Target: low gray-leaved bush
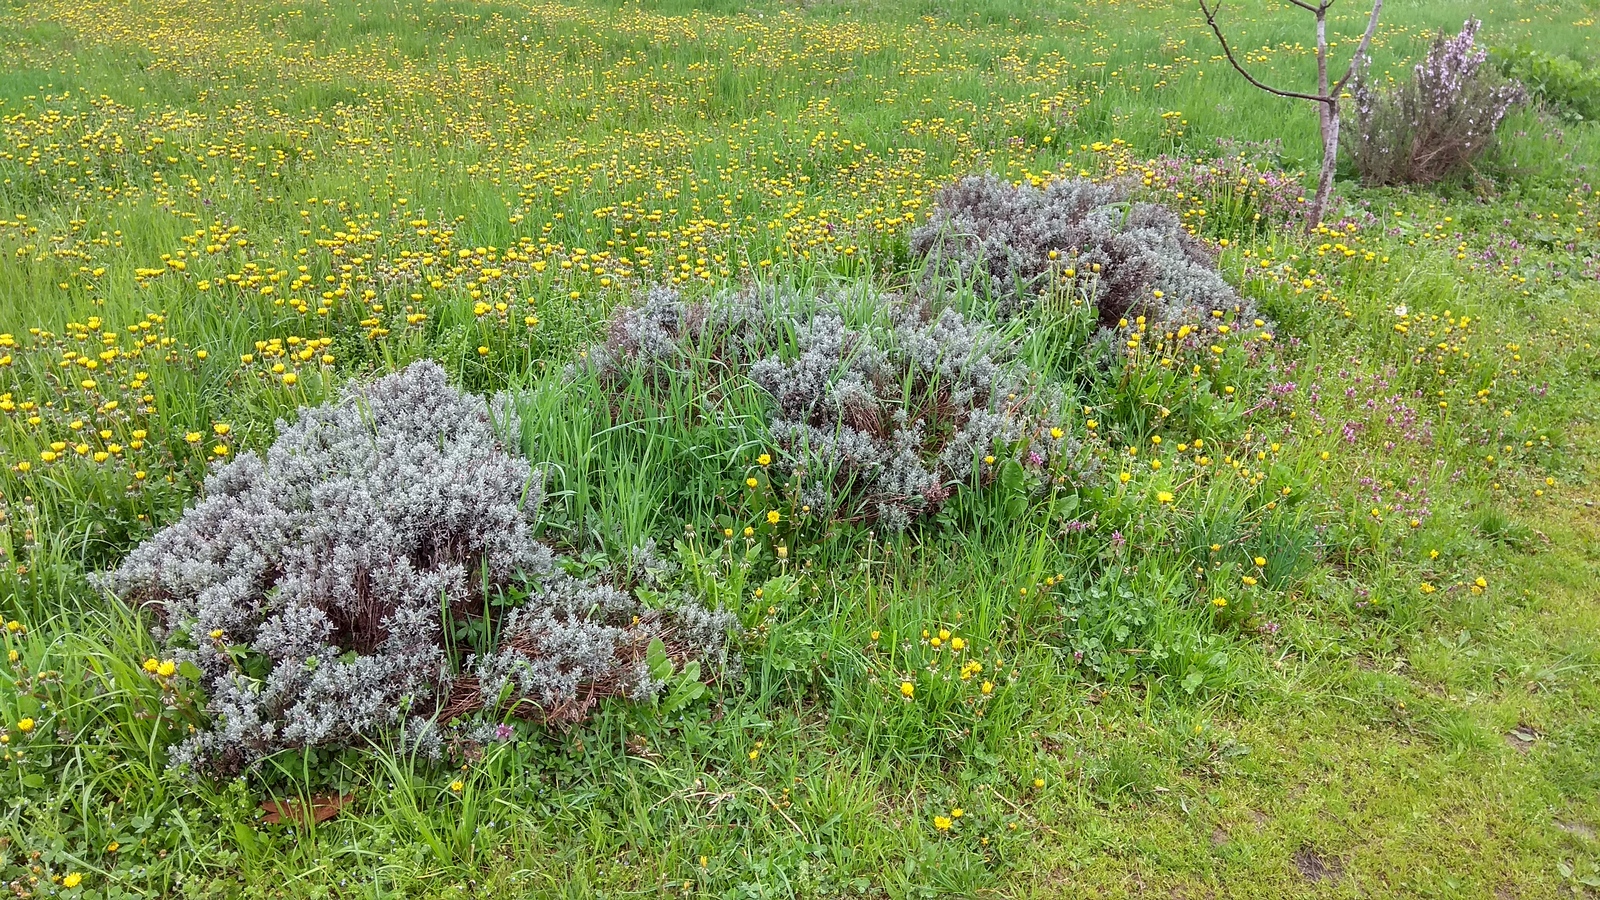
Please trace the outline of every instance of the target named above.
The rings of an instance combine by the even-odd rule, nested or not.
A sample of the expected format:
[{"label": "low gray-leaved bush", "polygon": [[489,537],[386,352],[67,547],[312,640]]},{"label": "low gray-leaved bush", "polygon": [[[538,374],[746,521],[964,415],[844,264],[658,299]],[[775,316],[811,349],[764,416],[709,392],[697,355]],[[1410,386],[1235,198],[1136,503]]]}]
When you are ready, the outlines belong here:
[{"label": "low gray-leaved bush", "polygon": [[1101,325],[1110,327],[1142,316],[1156,333],[1189,325],[1198,340],[1234,319],[1255,319],[1254,305],[1237,295],[1218,272],[1211,252],[1185,229],[1176,214],[1161,204],[1131,201],[1124,186],[1075,178],[1059,179],[1042,188],[1013,185],[991,174],[964,177],[940,191],[931,219],[911,234],[911,250],[925,262],[924,279],[934,284],[962,283],[994,298],[996,313],[1001,320],[1026,315],[1053,295],[1085,300],[1093,305]]},{"label": "low gray-leaved bush", "polygon": [[[729,618],[693,607],[665,613],[647,609],[629,592],[556,573],[551,552],[531,538],[541,494],[540,478],[527,462],[506,452],[501,435],[517,431],[510,404],[458,392],[437,364],[421,361],[396,374],[348,389],[336,403],[301,410],[296,423],[278,423],[279,436],[264,456],[244,452],[209,475],[203,499],[132,552],[104,581],[109,589],[153,612],[169,653],[192,666],[214,724],[175,747],[171,760],[216,772],[234,772],[280,750],[362,744],[404,725],[408,736],[434,736],[433,721],[483,710],[560,722],[577,721],[602,696],[650,697],[660,686],[642,662],[651,641],[662,640],[680,657],[721,654]],[[514,586],[528,598],[500,621],[498,645],[475,657],[452,643],[459,623],[494,619],[496,604]]]},{"label": "low gray-leaved bush", "polygon": [[693,375],[692,368],[701,363],[739,367],[758,357],[777,339],[794,299],[773,287],[755,287],[739,293],[725,293],[708,300],[688,300],[670,286],[657,285],[649,289],[642,303],[634,306],[622,305],[613,310],[605,340],[586,351],[582,365],[596,372],[603,381],[613,383],[638,371],[657,381],[676,375]]},{"label": "low gray-leaved bush", "polygon": [[[1085,460],[1079,441],[1061,428],[1060,400],[1012,357],[1012,342],[1005,332],[951,308],[893,294],[819,296],[769,286],[692,302],[663,287],[651,291],[642,307],[616,311],[606,344],[590,349],[585,358],[603,380],[668,369],[698,377],[748,379],[770,397],[767,426],[781,466],[794,473],[803,510],[822,516],[901,529],[918,517],[936,512],[958,487],[990,479],[998,462],[1014,458],[1065,479]],[[708,385],[708,397],[722,392]]]}]

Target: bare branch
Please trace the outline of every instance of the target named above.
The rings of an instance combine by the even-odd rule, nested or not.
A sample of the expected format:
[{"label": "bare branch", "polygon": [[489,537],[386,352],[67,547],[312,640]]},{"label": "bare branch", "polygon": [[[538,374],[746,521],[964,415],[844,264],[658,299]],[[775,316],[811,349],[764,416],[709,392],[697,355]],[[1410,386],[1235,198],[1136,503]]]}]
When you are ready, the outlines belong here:
[{"label": "bare branch", "polygon": [[1242,67],[1235,57],[1216,21],[1216,16],[1220,9],[1220,0],[1215,7],[1209,6],[1206,0],[1198,0],[1200,7],[1232,67],[1237,71],[1250,83],[1260,89],[1279,96],[1321,103],[1330,102],[1328,97],[1278,89],[1261,82]]},{"label": "bare branch", "polygon": [[1319,7],[1312,5],[1301,0],[1287,0],[1292,4],[1301,8],[1309,12],[1315,13],[1319,11]]},{"label": "bare branch", "polygon": [[1359,68],[1361,61],[1366,55],[1377,26],[1380,12],[1383,4],[1383,0],[1374,0],[1374,4],[1367,27],[1347,70],[1346,74],[1335,83],[1330,90],[1330,95],[1337,96],[1345,85]]}]

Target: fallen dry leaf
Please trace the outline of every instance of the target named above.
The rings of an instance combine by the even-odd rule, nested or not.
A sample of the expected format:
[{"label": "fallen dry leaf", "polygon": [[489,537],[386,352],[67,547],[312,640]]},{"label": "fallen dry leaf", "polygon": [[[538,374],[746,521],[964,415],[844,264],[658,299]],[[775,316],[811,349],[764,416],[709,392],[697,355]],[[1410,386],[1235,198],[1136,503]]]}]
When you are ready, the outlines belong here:
[{"label": "fallen dry leaf", "polygon": [[267,801],[261,804],[261,808],[266,814],[264,821],[269,824],[281,824],[287,821],[296,824],[322,823],[336,816],[344,806],[354,800],[354,794],[330,795],[313,795],[310,799],[309,809],[304,809],[301,799],[277,800]]}]

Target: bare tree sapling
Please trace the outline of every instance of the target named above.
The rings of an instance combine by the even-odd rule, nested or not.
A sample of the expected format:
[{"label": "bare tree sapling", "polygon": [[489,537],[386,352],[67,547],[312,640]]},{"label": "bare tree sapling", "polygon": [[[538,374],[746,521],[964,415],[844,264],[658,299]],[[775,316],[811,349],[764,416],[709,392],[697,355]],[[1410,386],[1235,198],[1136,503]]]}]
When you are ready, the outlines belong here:
[{"label": "bare tree sapling", "polygon": [[1202,12],[1222,48],[1227,60],[1249,83],[1262,90],[1282,97],[1305,100],[1318,104],[1322,149],[1322,158],[1318,184],[1306,221],[1308,231],[1314,230],[1321,224],[1331,192],[1339,145],[1340,115],[1339,98],[1344,87],[1359,69],[1367,53],[1380,16],[1384,0],[1374,0],[1364,33],[1344,74],[1330,84],[1328,47],[1326,29],[1327,13],[1336,0],[1318,0],[1315,4],[1297,0],[1287,1],[1311,13],[1315,19],[1317,74],[1316,94],[1277,88],[1262,82],[1242,66],[1223,34],[1217,20],[1222,0],[1198,0]]}]

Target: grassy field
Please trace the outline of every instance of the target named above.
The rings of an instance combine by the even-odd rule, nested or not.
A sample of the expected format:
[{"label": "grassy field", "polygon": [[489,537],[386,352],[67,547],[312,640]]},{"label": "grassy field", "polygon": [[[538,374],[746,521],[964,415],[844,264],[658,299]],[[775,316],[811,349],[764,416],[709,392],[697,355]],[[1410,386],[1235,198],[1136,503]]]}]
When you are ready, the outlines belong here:
[{"label": "grassy field", "polygon": [[[1258,93],[1227,68],[1196,9],[1183,2],[952,0],[789,3],[133,0],[8,0],[0,19],[0,619],[11,672],[0,692],[0,880],[14,897],[468,897],[1377,896],[1533,898],[1600,894],[1600,351],[1600,132],[1532,106],[1516,111],[1476,173],[1429,191],[1368,190],[1346,177],[1328,227],[1307,236],[1294,217],[1320,145],[1311,108]],[[571,730],[515,724],[515,738],[427,763],[388,746],[279,755],[231,780],[169,769],[167,747],[201,722],[192,689],[142,668],[162,653],[143,615],[90,583],[197,497],[207,467],[272,442],[275,420],[421,358],[437,359],[465,389],[517,395],[525,455],[549,466],[551,501],[538,537],[597,572],[649,538],[692,565],[697,593],[740,614],[743,667],[673,714],[615,702]],[[1232,350],[1201,380],[1134,354],[1121,377],[1081,388],[1068,430],[1098,452],[1098,473],[1072,491],[1019,507],[999,500],[895,535],[841,522],[761,527],[782,501],[743,488],[767,442],[756,411],[712,428],[696,395],[613,394],[567,368],[604,330],[611,311],[665,282],[694,297],[757,281],[807,291],[906,286],[917,274],[907,237],[952,177],[981,170],[1036,184],[1063,175],[1128,178],[1219,249],[1223,273],[1275,323],[1273,350],[1246,361]],[[1310,87],[1312,33],[1297,10],[1249,0],[1222,15],[1252,67],[1283,84]],[[1503,3],[1481,11],[1484,41],[1596,60],[1592,3]],[[1373,70],[1403,78],[1438,28],[1459,29],[1464,4],[1423,0],[1385,8]],[[348,795],[337,815],[314,825],[263,822],[264,802]],[[1076,352],[1039,331],[1015,336],[1033,361]],[[1353,50],[1363,11],[1338,6],[1335,53]]]}]

